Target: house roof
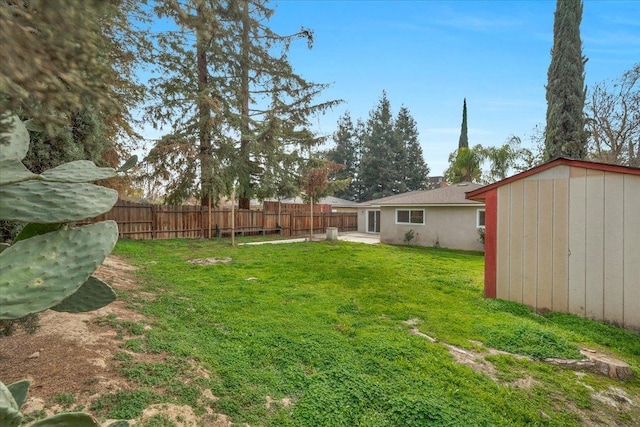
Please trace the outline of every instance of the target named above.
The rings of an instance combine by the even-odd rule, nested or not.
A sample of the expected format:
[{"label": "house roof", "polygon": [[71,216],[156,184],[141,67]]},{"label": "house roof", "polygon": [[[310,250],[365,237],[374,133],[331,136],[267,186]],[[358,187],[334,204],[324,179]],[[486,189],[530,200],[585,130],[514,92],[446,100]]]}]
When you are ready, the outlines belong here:
[{"label": "house roof", "polygon": [[483,186],[479,184],[467,182],[453,184],[446,187],[429,190],[414,191],[390,196],[361,203],[360,206],[397,206],[450,205],[478,205],[483,203],[465,199],[465,193],[471,190],[475,190]]},{"label": "house roof", "polygon": [[320,203],[332,205],[334,207],[357,207],[358,203],[353,201],[347,200],[332,196],[328,196],[321,199],[320,198]]},{"label": "house roof", "polygon": [[482,187],[468,192],[465,198],[473,200],[482,201],[486,198],[486,193],[494,189],[510,183],[544,171],[560,165],[564,165],[583,168],[585,169],[605,171],[640,176],[640,168],[631,167],[611,164],[565,158],[558,158],[502,180]]},{"label": "house roof", "polygon": [[[332,196],[328,196],[320,199],[315,203],[322,204],[326,204],[330,205],[334,207],[356,207],[359,203],[351,201]],[[283,203],[288,203],[305,204],[304,200],[300,197],[296,197],[279,200]],[[278,200],[272,199],[267,199],[274,202]]]}]

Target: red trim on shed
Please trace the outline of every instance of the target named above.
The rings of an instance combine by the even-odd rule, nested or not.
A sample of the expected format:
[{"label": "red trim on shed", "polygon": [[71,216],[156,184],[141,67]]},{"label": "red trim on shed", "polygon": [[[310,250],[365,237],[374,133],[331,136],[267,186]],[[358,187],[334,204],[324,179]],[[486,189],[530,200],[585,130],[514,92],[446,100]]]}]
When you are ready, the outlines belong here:
[{"label": "red trim on shed", "polygon": [[640,168],[629,167],[625,166],[593,162],[581,160],[562,158],[558,158],[528,170],[494,183],[466,193],[466,198],[472,200],[481,201],[485,199],[485,194],[490,191],[509,183],[560,165],[572,166],[582,168],[589,170],[597,170],[632,175],[636,175],[640,176]]},{"label": "red trim on shed", "polygon": [[497,188],[485,193],[485,274],[484,293],[486,298],[496,298],[497,278]]}]

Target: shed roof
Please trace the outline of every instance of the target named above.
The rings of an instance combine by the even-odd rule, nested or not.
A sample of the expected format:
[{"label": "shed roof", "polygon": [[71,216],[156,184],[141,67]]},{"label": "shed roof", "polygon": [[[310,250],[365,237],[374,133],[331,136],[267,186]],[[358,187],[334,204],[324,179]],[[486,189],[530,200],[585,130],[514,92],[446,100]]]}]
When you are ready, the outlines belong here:
[{"label": "shed roof", "polygon": [[465,199],[465,193],[483,187],[479,184],[468,182],[464,182],[436,189],[415,191],[390,196],[361,203],[360,206],[402,206],[445,205],[478,205],[483,203]]},{"label": "shed roof", "polygon": [[565,158],[558,158],[548,162],[494,183],[467,192],[466,197],[468,199],[480,201],[484,200],[487,192],[499,187],[560,165],[564,165],[588,169],[635,175],[640,176],[640,168],[588,161]]}]

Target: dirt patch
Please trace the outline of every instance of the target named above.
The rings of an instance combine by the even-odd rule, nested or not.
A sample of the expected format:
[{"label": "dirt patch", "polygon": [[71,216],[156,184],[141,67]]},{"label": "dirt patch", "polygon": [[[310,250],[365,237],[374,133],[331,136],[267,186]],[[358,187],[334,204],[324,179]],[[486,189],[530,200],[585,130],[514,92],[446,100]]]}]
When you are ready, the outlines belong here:
[{"label": "dirt patch", "polygon": [[[32,336],[19,329],[13,336],[0,338],[0,377],[6,385],[25,378],[31,379],[29,398],[21,410],[25,414],[43,410],[47,415],[68,410],[55,403],[64,395],[73,395],[73,408],[83,407],[87,411],[92,402],[101,396],[118,391],[138,388],[119,372],[113,355],[124,352],[121,346],[125,337],[110,324],[100,320],[109,318],[127,322],[150,323],[143,315],[127,307],[122,300],[118,299],[107,306],[93,312],[76,314],[48,311],[41,313],[39,330]],[[115,256],[109,256],[94,274],[118,291],[139,292],[136,278],[130,273],[136,269]],[[216,418],[212,412],[196,417],[193,408],[167,404],[149,406],[140,420],[162,413],[180,427],[203,425],[211,425],[211,420]],[[162,361],[165,356],[161,354],[130,353],[136,362]],[[206,370],[194,366],[191,372],[206,378]],[[141,293],[135,296],[143,301],[153,299],[153,295]],[[215,399],[211,394],[205,398]]]}]

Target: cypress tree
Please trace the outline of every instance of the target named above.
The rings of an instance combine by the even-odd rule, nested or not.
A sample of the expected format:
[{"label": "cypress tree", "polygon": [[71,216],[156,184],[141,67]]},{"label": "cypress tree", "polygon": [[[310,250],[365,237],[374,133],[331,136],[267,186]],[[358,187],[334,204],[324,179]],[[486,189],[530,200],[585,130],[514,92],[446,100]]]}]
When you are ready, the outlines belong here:
[{"label": "cypress tree", "polygon": [[467,117],[467,111],[466,98],[464,98],[463,105],[463,115],[462,119],[461,132],[459,140],[459,148],[468,148],[469,146],[468,140]]},{"label": "cypress tree", "polygon": [[582,54],[582,44],[580,34],[580,25],[582,17],[583,4],[581,0],[558,0],[554,20],[554,42],[551,54],[552,58],[548,71],[548,82],[546,88],[547,105],[544,160],[547,161],[560,156],[582,159],[586,156],[588,135],[585,129],[584,108],[585,100],[584,65],[586,61]]}]

